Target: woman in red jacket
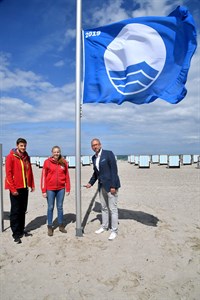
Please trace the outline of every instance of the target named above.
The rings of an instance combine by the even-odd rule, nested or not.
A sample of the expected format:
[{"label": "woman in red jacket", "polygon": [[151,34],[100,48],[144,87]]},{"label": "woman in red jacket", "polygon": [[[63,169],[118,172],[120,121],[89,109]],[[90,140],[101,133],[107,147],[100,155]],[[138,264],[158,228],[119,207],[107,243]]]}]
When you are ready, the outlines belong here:
[{"label": "woman in red jacket", "polygon": [[59,229],[63,233],[67,232],[64,227],[63,220],[63,204],[65,193],[69,196],[70,190],[70,179],[68,169],[68,165],[66,161],[62,156],[60,147],[54,146],[52,149],[52,156],[45,160],[42,172],[41,179],[41,188],[43,197],[47,199],[47,203],[48,207],[47,212],[47,219],[48,235],[51,236],[53,235],[53,212],[56,199]]}]

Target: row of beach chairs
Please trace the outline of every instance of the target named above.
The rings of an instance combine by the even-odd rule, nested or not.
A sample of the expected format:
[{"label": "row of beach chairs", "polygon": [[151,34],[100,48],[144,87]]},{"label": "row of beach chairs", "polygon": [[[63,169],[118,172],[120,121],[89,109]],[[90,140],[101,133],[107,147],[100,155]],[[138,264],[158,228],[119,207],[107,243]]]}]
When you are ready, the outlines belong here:
[{"label": "row of beach chairs", "polygon": [[[48,157],[44,156],[46,157],[33,157],[32,155],[31,160],[31,164],[33,164],[39,167],[40,168],[42,168],[44,164],[44,162]],[[75,168],[76,165],[75,156],[66,156],[65,158],[68,163],[69,168]],[[89,156],[82,156],[81,159],[81,163],[83,166],[90,165],[91,163],[91,157]]]},{"label": "row of beach chairs", "polygon": [[136,165],[140,168],[150,168],[150,164],[166,165],[170,168],[180,168],[181,165],[189,165],[196,164],[200,169],[200,155],[129,155],[128,158],[128,162],[132,164]]},{"label": "row of beach chairs", "polygon": [[[170,168],[180,168],[181,165],[188,165],[197,164],[197,168],[200,168],[200,155],[129,155],[128,158],[128,163],[133,164],[139,167],[140,168],[150,168],[150,164],[166,165]],[[44,161],[49,157],[45,156],[37,157],[32,155],[31,159],[31,163],[41,168],[43,167]],[[81,156],[81,162],[82,166],[88,166],[92,165],[91,156],[87,155],[89,156]],[[66,156],[65,158],[68,163],[69,168],[75,168],[76,166],[76,161],[75,156]],[[5,157],[3,157],[3,166],[5,163]],[[117,161],[117,157],[116,155],[116,159]]]}]

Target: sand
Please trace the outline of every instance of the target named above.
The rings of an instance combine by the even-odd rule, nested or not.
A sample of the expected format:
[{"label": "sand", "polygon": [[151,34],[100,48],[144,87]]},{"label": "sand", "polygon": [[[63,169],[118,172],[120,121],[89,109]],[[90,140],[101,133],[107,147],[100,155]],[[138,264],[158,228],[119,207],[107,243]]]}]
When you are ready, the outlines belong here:
[{"label": "sand", "polygon": [[[81,187],[82,202],[83,237],[76,237],[75,169],[70,169],[70,173],[72,188],[70,196],[65,197],[64,208],[64,217],[67,234],[63,234],[56,228],[52,237],[47,237],[46,214],[47,205],[45,199],[41,197],[40,184],[41,169],[33,165],[36,184],[36,191],[29,196],[29,204],[26,219],[27,229],[31,231],[33,237],[23,237],[22,244],[14,243],[9,225],[9,211],[10,207],[8,191],[4,191],[4,209],[5,215],[4,232],[0,234],[1,255],[0,262],[0,276],[1,281],[0,290],[1,300],[80,300],[84,299],[93,300],[170,300],[174,299],[187,300],[200,299],[200,269],[199,265],[200,251],[200,171],[195,165],[183,166],[179,169],[166,168],[166,166],[151,165],[150,169],[142,169],[123,161],[118,161],[119,173],[122,187],[119,192],[119,233],[115,241],[108,241],[110,231],[98,235],[93,232],[99,228],[101,217],[99,200],[96,185],[89,189]],[[92,173],[92,166],[83,166],[82,171],[82,184],[86,184]],[[55,226],[57,228],[57,214],[54,210]]]}]

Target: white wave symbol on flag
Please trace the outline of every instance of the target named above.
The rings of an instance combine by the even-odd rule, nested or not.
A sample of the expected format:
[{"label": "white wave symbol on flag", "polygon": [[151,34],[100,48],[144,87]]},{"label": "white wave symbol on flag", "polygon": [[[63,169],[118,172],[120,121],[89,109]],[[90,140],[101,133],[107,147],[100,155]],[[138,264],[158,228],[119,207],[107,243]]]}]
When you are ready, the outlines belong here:
[{"label": "white wave symbol on flag", "polygon": [[152,84],[159,72],[160,71],[156,70],[149,65],[145,62],[140,63],[130,66],[128,66],[126,70],[120,71],[109,71],[110,78],[112,81],[117,90],[121,93],[125,95],[129,95],[134,94],[140,92],[144,90]]}]

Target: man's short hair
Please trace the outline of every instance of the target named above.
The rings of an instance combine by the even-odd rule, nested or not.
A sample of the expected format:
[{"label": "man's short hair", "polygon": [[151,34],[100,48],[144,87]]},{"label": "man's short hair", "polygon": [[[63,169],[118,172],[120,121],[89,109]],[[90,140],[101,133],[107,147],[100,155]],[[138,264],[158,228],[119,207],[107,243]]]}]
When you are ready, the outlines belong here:
[{"label": "man's short hair", "polygon": [[17,146],[20,142],[21,143],[27,144],[27,141],[23,138],[18,138],[16,142]]},{"label": "man's short hair", "polygon": [[95,141],[96,141],[100,144],[101,144],[100,140],[98,138],[94,138],[91,140],[91,144]]}]

